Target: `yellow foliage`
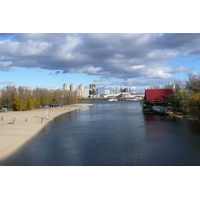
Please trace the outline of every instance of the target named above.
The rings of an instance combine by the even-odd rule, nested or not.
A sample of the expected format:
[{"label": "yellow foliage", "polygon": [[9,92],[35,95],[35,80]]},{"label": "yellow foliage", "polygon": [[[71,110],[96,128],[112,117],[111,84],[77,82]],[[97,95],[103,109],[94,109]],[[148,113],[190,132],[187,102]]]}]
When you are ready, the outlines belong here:
[{"label": "yellow foliage", "polygon": [[189,100],[197,106],[200,106],[200,92],[197,93]]}]

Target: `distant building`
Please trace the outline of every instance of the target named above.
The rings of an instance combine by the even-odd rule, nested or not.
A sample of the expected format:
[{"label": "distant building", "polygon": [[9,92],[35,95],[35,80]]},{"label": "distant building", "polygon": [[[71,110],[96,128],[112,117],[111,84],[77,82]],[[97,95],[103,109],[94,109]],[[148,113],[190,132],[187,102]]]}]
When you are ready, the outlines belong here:
[{"label": "distant building", "polygon": [[77,96],[81,97],[82,98],[88,98],[89,94],[89,88],[84,86],[83,84],[80,84],[78,88],[79,88],[77,91]]},{"label": "distant building", "polygon": [[127,88],[122,88],[116,87],[115,90],[115,94],[117,94],[123,92],[129,92],[129,89]]},{"label": "distant building", "polygon": [[90,84],[89,87],[89,93],[91,97],[95,97],[96,96],[97,98],[98,94],[98,86],[97,88],[96,84]]},{"label": "distant building", "polygon": [[123,88],[121,92],[129,92],[129,89],[127,88]]},{"label": "distant building", "polygon": [[165,85],[165,89],[171,89],[175,90],[175,84],[170,83]]},{"label": "distant building", "polygon": [[111,94],[111,91],[109,90],[105,90],[104,93],[106,95]]},{"label": "distant building", "polygon": [[78,90],[84,90],[85,88],[86,87],[82,84],[80,84],[78,88],[80,89]]},{"label": "distant building", "polygon": [[77,96],[81,97],[82,98],[88,98],[89,96],[92,97],[98,97],[98,86],[97,88],[96,84],[90,84],[89,87],[86,87],[82,84],[81,83],[78,87],[78,90],[75,84],[67,85],[69,84],[64,83],[63,86],[63,90],[77,91],[75,92],[77,92]]},{"label": "distant building", "polygon": [[70,91],[75,91],[76,89],[76,85],[72,84],[70,86]]},{"label": "distant building", "polygon": [[63,90],[69,90],[69,85],[65,83],[63,85]]},{"label": "distant building", "polygon": [[115,94],[121,93],[121,88],[117,87],[115,89]]}]

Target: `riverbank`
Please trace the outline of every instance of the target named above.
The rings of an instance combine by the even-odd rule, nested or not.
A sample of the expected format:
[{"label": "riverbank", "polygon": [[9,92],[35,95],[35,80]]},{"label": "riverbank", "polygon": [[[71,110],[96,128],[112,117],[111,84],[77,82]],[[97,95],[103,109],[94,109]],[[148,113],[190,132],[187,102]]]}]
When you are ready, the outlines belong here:
[{"label": "riverbank", "polygon": [[93,106],[93,104],[76,104],[72,105],[58,108],[40,109],[29,111],[17,111],[4,113],[0,113],[0,161],[9,156],[15,152],[27,142],[37,134],[39,133],[41,129],[56,117],[65,113],[84,108],[89,106]]},{"label": "riverbank", "polygon": [[171,115],[174,117],[181,118],[193,121],[200,121],[195,118],[193,118],[188,115],[184,115],[183,112],[175,112]]}]

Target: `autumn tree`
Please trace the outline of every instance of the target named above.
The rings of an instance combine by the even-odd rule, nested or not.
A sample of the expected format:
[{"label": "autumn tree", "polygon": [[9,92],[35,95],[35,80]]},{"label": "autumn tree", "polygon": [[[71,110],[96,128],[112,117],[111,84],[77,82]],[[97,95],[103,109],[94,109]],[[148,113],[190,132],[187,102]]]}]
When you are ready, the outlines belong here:
[{"label": "autumn tree", "polygon": [[16,94],[16,88],[13,86],[6,86],[5,88],[1,90],[1,106],[4,107],[8,108],[8,109],[13,107],[13,103],[12,105],[14,95]]},{"label": "autumn tree", "polygon": [[174,110],[180,111],[187,112],[188,106],[189,101],[190,97],[186,91],[181,91],[179,92],[178,92],[173,95],[173,100],[172,98],[171,104]]},{"label": "autumn tree", "polygon": [[30,94],[27,94],[27,109],[33,109],[35,106],[34,102],[31,97]]},{"label": "autumn tree", "polygon": [[23,104],[23,102],[21,98],[19,98],[19,95],[15,94],[13,97],[13,103],[12,101],[13,107],[13,109],[17,111],[20,110],[24,109],[25,107]]},{"label": "autumn tree", "polygon": [[197,119],[198,121],[200,118],[200,92],[197,93],[190,99],[189,104],[189,115]]},{"label": "autumn tree", "polygon": [[71,104],[77,101],[77,92],[75,91],[67,91],[58,89],[56,90],[51,90],[43,88],[36,88],[31,90],[30,88],[24,87],[6,86],[5,88],[1,89],[0,94],[0,105],[3,107],[10,108],[16,110],[23,110],[32,109],[41,106],[53,104],[62,104],[60,105],[67,104]]}]

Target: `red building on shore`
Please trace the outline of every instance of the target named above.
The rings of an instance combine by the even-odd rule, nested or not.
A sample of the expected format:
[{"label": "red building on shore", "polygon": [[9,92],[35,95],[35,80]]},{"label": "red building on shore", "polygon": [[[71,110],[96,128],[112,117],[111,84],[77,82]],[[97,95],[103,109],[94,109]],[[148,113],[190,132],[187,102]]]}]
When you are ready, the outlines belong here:
[{"label": "red building on shore", "polygon": [[173,94],[173,89],[149,89],[145,90],[144,104],[154,106],[159,105],[167,105],[169,101],[169,99]]}]

